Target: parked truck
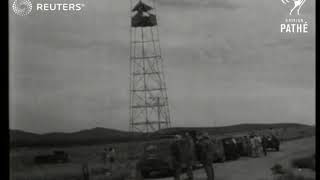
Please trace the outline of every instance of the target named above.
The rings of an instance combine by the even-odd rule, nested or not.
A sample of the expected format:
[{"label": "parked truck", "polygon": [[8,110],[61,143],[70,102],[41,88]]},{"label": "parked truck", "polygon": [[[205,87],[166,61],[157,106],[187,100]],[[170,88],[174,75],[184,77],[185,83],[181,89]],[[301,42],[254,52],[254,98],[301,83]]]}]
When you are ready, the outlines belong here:
[{"label": "parked truck", "polygon": [[39,155],[34,158],[34,162],[37,164],[44,164],[61,163],[66,163],[70,161],[69,156],[65,151],[64,151],[56,150],[58,151],[53,151],[53,154]]}]

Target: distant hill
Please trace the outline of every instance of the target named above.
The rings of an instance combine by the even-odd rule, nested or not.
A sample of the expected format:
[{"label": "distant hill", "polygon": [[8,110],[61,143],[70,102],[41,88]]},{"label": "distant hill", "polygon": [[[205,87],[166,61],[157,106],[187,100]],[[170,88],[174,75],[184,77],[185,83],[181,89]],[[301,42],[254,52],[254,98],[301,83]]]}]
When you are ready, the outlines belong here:
[{"label": "distant hill", "polygon": [[10,144],[13,143],[18,142],[16,141],[21,142],[26,142],[28,144],[34,144],[40,136],[39,134],[31,133],[19,130],[10,130],[9,136],[10,140]]},{"label": "distant hill", "polygon": [[59,133],[57,132],[53,133],[39,134],[31,133],[19,130],[10,130],[10,147],[33,146],[63,146],[82,145],[86,145],[104,143],[121,142],[141,139],[143,133],[134,133],[104,128],[92,128],[94,129],[82,130],[77,132],[69,133]]},{"label": "distant hill", "polygon": [[272,128],[276,129],[281,128],[296,128],[294,127],[301,128],[314,128],[313,126],[301,124],[293,123],[277,123],[273,124],[240,124],[228,126],[214,127],[179,127],[175,128],[163,129],[155,133],[160,134],[167,134],[165,135],[172,134],[177,134],[180,132],[188,130],[204,131],[209,133],[211,135],[217,135],[233,133],[246,132],[255,131]]},{"label": "distant hill", "polygon": [[188,130],[205,131],[212,135],[217,135],[233,133],[253,131],[271,128],[292,128],[315,129],[314,126],[310,126],[301,124],[283,123],[277,124],[242,124],[229,126],[219,127],[182,127],[163,129],[159,131],[155,132],[151,134],[139,133],[135,133],[105,128],[96,128],[78,131],[79,132],[65,133],[58,133],[60,132],[41,134],[31,133],[19,130],[10,130],[10,147],[22,147],[26,146],[30,147],[35,146],[65,146],[82,145],[86,145],[106,143],[124,142],[135,141],[141,141],[159,138],[169,135],[178,134],[184,131]]}]

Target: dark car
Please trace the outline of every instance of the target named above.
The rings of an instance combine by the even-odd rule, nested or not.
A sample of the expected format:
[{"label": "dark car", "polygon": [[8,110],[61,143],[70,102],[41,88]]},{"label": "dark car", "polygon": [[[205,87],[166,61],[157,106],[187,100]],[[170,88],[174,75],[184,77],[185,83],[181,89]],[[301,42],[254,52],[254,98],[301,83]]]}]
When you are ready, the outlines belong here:
[{"label": "dark car", "polygon": [[[171,151],[171,145],[174,141],[173,136],[172,138],[166,139],[157,140],[150,143],[148,143],[144,146],[142,155],[137,164],[137,170],[140,175],[145,178],[150,177],[166,177],[173,176],[175,171],[173,164],[173,159]],[[185,172],[187,169],[187,163],[189,158],[185,155],[188,155],[184,153],[182,155],[181,153],[182,162],[181,167],[182,165],[182,172]],[[192,165],[195,169],[202,167],[198,161],[197,160],[195,155],[194,160],[194,161]]]},{"label": "dark car", "polygon": [[67,153],[63,151],[54,151],[53,154],[41,155],[39,155],[34,158],[34,162],[37,164],[43,164],[60,163],[66,163],[70,161]]},{"label": "dark car", "polygon": [[221,139],[212,139],[213,149],[212,147],[213,151],[213,162],[224,162],[226,159],[225,154],[224,147],[223,143]]},{"label": "dark car", "polygon": [[267,137],[263,137],[262,140],[263,147],[264,145],[266,149],[273,149],[277,151],[281,150],[280,149],[280,142],[278,138],[274,136],[269,136]]},{"label": "dark car", "polygon": [[244,154],[244,150],[243,141],[242,137],[235,137],[234,140],[235,138],[237,149],[237,153],[241,156],[245,155]]},{"label": "dark car", "polygon": [[249,156],[250,152],[249,148],[250,144],[249,139],[243,136],[244,137],[235,137],[237,148],[237,150],[240,156]]},{"label": "dark car", "polygon": [[242,140],[243,150],[243,154],[240,156],[250,156],[251,150],[250,140],[248,136],[243,136]]},{"label": "dark car", "polygon": [[138,162],[137,165],[138,170],[141,175],[146,178],[147,177],[159,175],[166,175],[170,176],[173,175],[173,168],[172,161],[170,153],[170,145],[172,141],[171,139],[168,139],[164,140],[160,140],[156,142],[146,144],[144,147],[142,156]]},{"label": "dark car", "polygon": [[238,147],[235,139],[231,137],[226,137],[228,138],[224,138],[222,139],[224,150],[224,152],[226,160],[235,160],[239,158],[240,156],[238,149]]}]

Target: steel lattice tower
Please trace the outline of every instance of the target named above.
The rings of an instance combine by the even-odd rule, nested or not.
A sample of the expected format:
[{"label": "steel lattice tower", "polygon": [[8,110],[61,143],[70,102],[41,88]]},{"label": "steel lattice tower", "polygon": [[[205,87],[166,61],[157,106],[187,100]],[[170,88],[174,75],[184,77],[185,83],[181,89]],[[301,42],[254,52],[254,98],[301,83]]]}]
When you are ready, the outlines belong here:
[{"label": "steel lattice tower", "polygon": [[170,127],[170,117],[166,87],[163,69],[163,62],[159,40],[158,25],[156,15],[155,4],[155,0],[130,0],[131,4],[130,16],[131,20],[130,37],[130,131],[151,132],[164,128]]}]

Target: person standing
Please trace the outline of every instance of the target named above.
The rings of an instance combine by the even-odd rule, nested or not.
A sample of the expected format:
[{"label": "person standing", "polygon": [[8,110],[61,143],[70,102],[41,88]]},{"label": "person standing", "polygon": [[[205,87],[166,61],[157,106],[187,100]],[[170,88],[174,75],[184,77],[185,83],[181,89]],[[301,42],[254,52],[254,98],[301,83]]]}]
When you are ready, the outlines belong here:
[{"label": "person standing", "polygon": [[244,144],[245,154],[246,156],[250,156],[251,152],[249,139],[248,136],[244,136]]},{"label": "person standing", "polygon": [[264,134],[262,137],[262,147],[264,155],[265,156],[267,156],[267,138]]},{"label": "person standing", "polygon": [[246,154],[247,156],[251,156],[251,148],[249,136],[245,135],[247,136],[244,136],[245,143],[246,149]]},{"label": "person standing", "polygon": [[191,135],[185,132],[184,136],[178,135],[175,136],[175,141],[171,144],[170,149],[172,158],[172,162],[174,170],[175,170],[174,177],[175,180],[180,180],[180,176],[182,172],[182,168],[186,166],[187,172],[188,180],[193,180],[193,175],[192,168],[194,157],[194,145]]},{"label": "person standing", "polygon": [[252,152],[251,150],[251,156],[253,157],[257,157],[257,149],[255,140],[255,136],[253,135],[250,136],[250,143]]},{"label": "person standing", "polygon": [[199,161],[202,163],[207,176],[207,180],[214,180],[214,172],[212,164],[213,160],[213,153],[212,146],[213,146],[208,134],[207,133],[203,133],[198,136],[198,140],[197,144],[199,148]]},{"label": "person standing", "polygon": [[89,169],[87,161],[86,163],[82,164],[82,168],[83,178],[85,180],[89,180],[90,178],[90,176]]},{"label": "person standing", "polygon": [[274,128],[270,128],[269,133],[270,131],[270,137],[275,136],[276,132],[275,134],[275,129]]},{"label": "person standing", "polygon": [[170,151],[172,158],[172,164],[175,172],[174,173],[174,179],[176,180],[180,180],[180,176],[182,169],[182,147],[181,149],[182,143],[182,136],[180,135],[175,135],[175,138],[173,142],[170,146]]},{"label": "person standing", "polygon": [[108,158],[108,152],[107,148],[104,148],[103,152],[102,153],[102,160],[104,165],[108,164],[107,163],[107,158],[108,160],[107,156]]},{"label": "person standing", "polygon": [[259,157],[261,153],[262,155],[263,149],[262,144],[262,140],[260,135],[256,135],[255,139],[256,137],[256,141],[258,149],[258,155]]},{"label": "person standing", "polygon": [[107,157],[109,162],[109,166],[111,174],[112,174],[113,170],[113,165],[115,161],[115,153],[116,153],[114,148],[112,147],[110,147],[109,150]]},{"label": "person standing", "polygon": [[186,132],[184,137],[186,146],[185,150],[186,154],[185,164],[186,164],[188,180],[193,180],[193,166],[195,159],[195,144],[191,136],[188,132]]}]

